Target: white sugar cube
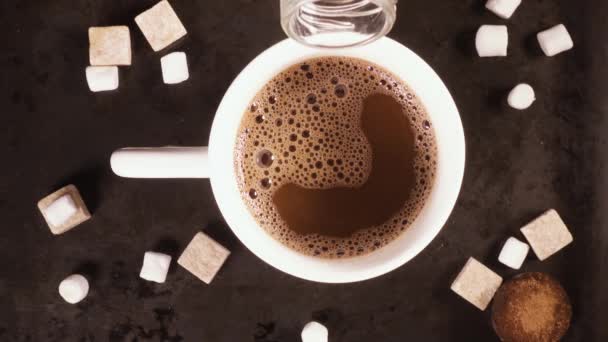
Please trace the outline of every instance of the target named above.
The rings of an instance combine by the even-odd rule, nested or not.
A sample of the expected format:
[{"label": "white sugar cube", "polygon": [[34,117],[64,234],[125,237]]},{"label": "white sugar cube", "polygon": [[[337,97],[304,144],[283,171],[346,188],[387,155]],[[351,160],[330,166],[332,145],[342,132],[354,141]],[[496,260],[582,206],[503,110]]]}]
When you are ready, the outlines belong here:
[{"label": "white sugar cube", "polygon": [[467,262],[452,284],[450,289],[459,295],[482,311],[485,310],[503,281],[501,277],[475,259],[470,257]]},{"label": "white sugar cube", "polygon": [[189,78],[189,74],[187,60],[185,52],[173,52],[161,58],[162,77],[165,84],[175,84],[183,82]]},{"label": "white sugar cube", "polygon": [[505,243],[500,253],[498,260],[505,265],[511,268],[519,270],[525,260],[530,248],[529,245],[511,236]]},{"label": "white sugar cube", "polygon": [[476,47],[479,57],[502,57],[507,56],[508,42],[508,31],[506,26],[502,25],[482,25],[478,30],[476,36]]},{"label": "white sugar cube", "polygon": [[88,85],[91,91],[94,92],[114,90],[118,88],[119,84],[119,80],[118,67],[114,66],[90,66],[86,68],[86,76]]},{"label": "white sugar cube", "polygon": [[127,65],[131,65],[131,44],[129,28],[126,26],[111,26],[107,27],[90,27],[88,32],[89,38],[89,58],[91,66],[104,66]]},{"label": "white sugar cube", "polygon": [[508,99],[508,104],[513,108],[520,110],[524,110],[530,107],[536,99],[534,89],[528,84],[522,83],[513,88],[509,94]]},{"label": "white sugar cube", "polygon": [[158,51],[163,49],[187,34],[186,30],[182,23],[168,1],[163,0],[151,8],[145,11],[136,17],[135,21],[154,51]]},{"label": "white sugar cube", "polygon": [[78,209],[70,194],[65,194],[53,201],[45,210],[46,217],[50,224],[54,226],[59,226],[65,224],[71,217],[77,213]]},{"label": "white sugar cube", "polygon": [[218,243],[203,233],[199,232],[195,236],[178,259],[178,264],[186,269],[201,280],[208,284],[211,282],[229,255],[229,251]]},{"label": "white sugar cube", "polygon": [[553,208],[522,228],[521,231],[528,241],[532,249],[540,260],[544,260],[557,252],[572,242],[573,242],[573,237],[557,212]]},{"label": "white sugar cube", "polygon": [[565,51],[572,49],[574,45],[573,41],[569,33],[566,28],[563,24],[559,24],[551,28],[541,32],[537,34],[537,38],[540,46],[545,55],[549,56],[553,56]]},{"label": "white sugar cube", "polygon": [[87,295],[89,291],[89,284],[86,278],[79,274],[73,274],[64,279],[60,284],[58,290],[61,297],[67,302],[71,304],[75,304],[83,300]]},{"label": "white sugar cube", "polygon": [[515,11],[521,4],[521,0],[488,0],[485,7],[494,13],[498,16],[504,19],[509,19]]},{"label": "white sugar cube", "polygon": [[154,252],[147,251],[144,255],[143,265],[140,272],[140,277],[145,280],[152,281],[159,283],[164,283],[170,266],[171,260],[171,256],[165,254]]},{"label": "white sugar cube", "polygon": [[72,185],[68,185],[47,196],[38,202],[38,207],[53,234],[61,234],[75,227],[81,223],[89,219],[91,216],[76,187]]},{"label": "white sugar cube", "polygon": [[328,342],[328,329],[323,325],[317,322],[313,321],[306,324],[303,329],[301,335],[302,342]]}]

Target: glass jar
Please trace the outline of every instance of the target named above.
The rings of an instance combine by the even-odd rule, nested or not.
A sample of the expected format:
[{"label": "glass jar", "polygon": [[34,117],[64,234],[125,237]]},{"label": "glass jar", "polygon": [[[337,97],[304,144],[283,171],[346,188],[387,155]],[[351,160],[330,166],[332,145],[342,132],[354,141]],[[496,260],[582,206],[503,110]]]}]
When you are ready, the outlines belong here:
[{"label": "glass jar", "polygon": [[369,43],[387,34],[394,24],[396,17],[396,6],[397,0],[281,0],[281,25],[288,36],[301,43],[311,46],[327,48],[347,47]]}]

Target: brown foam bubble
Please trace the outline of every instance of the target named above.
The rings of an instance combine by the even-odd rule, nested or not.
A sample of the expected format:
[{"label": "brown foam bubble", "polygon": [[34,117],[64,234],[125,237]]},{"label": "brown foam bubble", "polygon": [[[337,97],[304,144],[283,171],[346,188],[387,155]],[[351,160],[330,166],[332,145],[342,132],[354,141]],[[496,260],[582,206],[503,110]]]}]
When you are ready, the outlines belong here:
[{"label": "brown foam bubble", "polygon": [[[242,197],[253,216],[269,234],[286,245],[305,254],[326,257],[346,257],[366,254],[389,243],[402,233],[416,218],[430,192],[436,167],[436,149],[433,128],[424,108],[406,84],[381,67],[359,59],[339,57],[325,57],[309,60],[291,67],[274,77],[253,99],[244,114],[239,130],[235,152],[235,165]],[[362,127],[361,116],[364,100],[375,94],[389,96],[400,106],[412,129],[416,153],[413,157],[413,188],[400,207],[392,208],[384,221],[356,229],[340,236],[324,235],[322,231],[313,230],[306,234],[293,231],[281,216],[273,198],[281,188],[290,184],[306,189],[360,188],[365,186],[372,171],[373,151]]]}]

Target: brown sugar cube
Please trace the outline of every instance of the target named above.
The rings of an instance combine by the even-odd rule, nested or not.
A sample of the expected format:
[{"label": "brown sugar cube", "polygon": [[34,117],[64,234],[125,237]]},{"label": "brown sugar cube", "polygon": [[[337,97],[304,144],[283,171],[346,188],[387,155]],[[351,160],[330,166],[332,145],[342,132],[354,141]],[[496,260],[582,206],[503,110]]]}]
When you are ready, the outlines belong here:
[{"label": "brown sugar cube", "polygon": [[522,228],[521,231],[528,241],[534,252],[541,261],[546,259],[560,250],[573,241],[573,237],[557,212],[553,208]]},{"label": "brown sugar cube", "polygon": [[168,1],[163,0],[151,8],[145,11],[136,17],[135,21],[154,51],[160,51],[187,34],[186,30],[182,23]]},{"label": "brown sugar cube", "polygon": [[502,341],[524,342],[531,341],[560,341],[569,328],[572,314],[572,309],[568,295],[561,285],[552,277],[543,273],[525,273],[516,276],[502,285],[496,294],[492,307],[492,324],[495,331]]},{"label": "brown sugar cube", "polygon": [[130,32],[128,26],[110,26],[106,27],[90,27],[88,32],[89,38],[89,52],[90,64],[93,66],[104,66],[131,65],[131,47]]},{"label": "brown sugar cube", "polygon": [[502,278],[490,269],[475,259],[471,257],[451,285],[451,290],[459,295],[482,311],[485,310],[492,299],[495,293],[502,283]]},{"label": "brown sugar cube", "polygon": [[202,232],[198,232],[178,259],[178,264],[186,269],[201,280],[208,284],[211,282],[231,252],[225,248]]},{"label": "brown sugar cube", "polygon": [[45,219],[52,233],[56,235],[61,234],[75,227],[81,223],[89,219],[91,216],[77,189],[74,185],[68,185],[47,196],[38,202],[38,207]]}]

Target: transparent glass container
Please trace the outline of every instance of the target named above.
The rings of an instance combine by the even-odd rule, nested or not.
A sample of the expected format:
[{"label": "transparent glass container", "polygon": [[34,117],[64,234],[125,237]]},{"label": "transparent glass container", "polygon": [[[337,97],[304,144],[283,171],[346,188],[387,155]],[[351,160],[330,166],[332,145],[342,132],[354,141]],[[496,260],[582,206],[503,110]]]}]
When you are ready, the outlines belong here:
[{"label": "transparent glass container", "polygon": [[281,25],[288,36],[299,42],[310,46],[328,48],[347,47],[366,44],[386,35],[391,29],[396,19],[396,0],[281,0]]}]

